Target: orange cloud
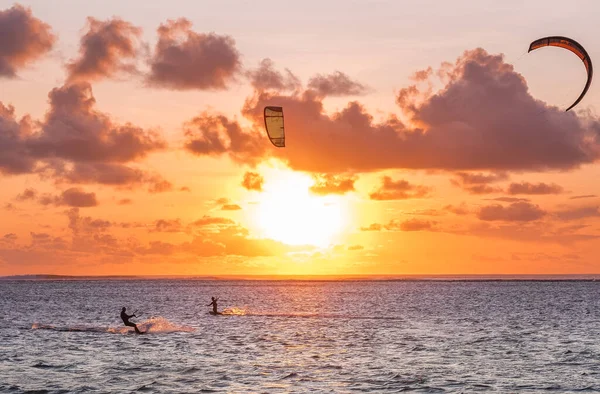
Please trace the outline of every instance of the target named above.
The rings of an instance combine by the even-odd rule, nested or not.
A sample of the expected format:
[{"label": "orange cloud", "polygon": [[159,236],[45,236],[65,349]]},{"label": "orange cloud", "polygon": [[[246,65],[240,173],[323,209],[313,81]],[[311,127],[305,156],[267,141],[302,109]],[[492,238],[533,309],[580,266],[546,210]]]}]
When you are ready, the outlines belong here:
[{"label": "orange cloud", "polygon": [[507,191],[510,195],[521,194],[535,195],[554,194],[561,194],[564,190],[562,187],[556,184],[550,184],[542,183],[534,184],[527,182],[522,182],[520,183],[511,183]]},{"label": "orange cloud", "polygon": [[511,221],[522,222],[534,221],[543,217],[547,213],[538,206],[527,202],[515,202],[506,207],[499,204],[490,205],[481,208],[478,214],[478,219],[486,221],[502,221],[513,222]]},{"label": "orange cloud", "polygon": [[264,154],[266,147],[265,141],[254,134],[243,131],[239,124],[231,121],[222,115],[216,115],[205,112],[185,124],[185,133],[187,140],[185,144],[185,149],[196,155],[203,155],[218,156],[227,153],[235,162],[256,165]]},{"label": "orange cloud", "polygon": [[503,189],[499,187],[490,186],[490,184],[502,181],[507,180],[509,176],[506,172],[498,172],[486,174],[482,173],[477,173],[459,172],[455,174],[457,179],[450,180],[452,184],[461,188],[471,194],[479,195],[486,194],[498,193],[503,191]]},{"label": "orange cloud", "polygon": [[261,60],[258,68],[247,72],[247,76],[250,80],[252,86],[258,91],[272,90],[281,91],[297,90],[301,88],[301,82],[290,70],[286,69],[285,71],[285,75],[274,69],[272,60],[268,58]]},{"label": "orange cloud", "polygon": [[568,221],[571,220],[576,220],[588,218],[593,217],[600,217],[600,206],[584,206],[580,207],[572,208],[556,212],[556,215],[559,219]]},{"label": "orange cloud", "polygon": [[246,172],[243,178],[242,185],[245,189],[250,190],[261,192],[263,191],[264,178],[258,173],[252,172]]},{"label": "orange cloud", "polygon": [[377,223],[372,223],[372,224],[366,227],[361,227],[360,230],[363,231],[381,231],[383,227],[381,224]]},{"label": "orange cloud", "polygon": [[506,172],[498,172],[486,174],[484,173],[474,173],[462,172],[458,172],[455,174],[460,181],[459,183],[467,185],[480,184],[488,184],[506,180],[510,177],[508,175]]},{"label": "orange cloud", "polygon": [[28,244],[18,243],[18,235],[10,233],[0,237],[0,256],[6,264],[22,266],[24,264],[37,265],[40,260],[47,267],[52,264],[63,264],[68,268],[70,264],[86,262],[95,263],[119,263],[135,261],[154,256],[168,256],[176,261],[180,258],[186,261],[196,258],[218,256],[239,256],[244,257],[281,256],[289,252],[307,250],[307,247],[292,247],[273,240],[251,238],[247,229],[226,218],[210,217],[206,216],[194,222],[186,224],[180,219],[171,219],[159,221],[149,224],[120,225],[124,230],[136,227],[157,229],[161,231],[186,233],[190,240],[178,243],[163,241],[152,241],[145,245],[133,236],[120,237],[110,231],[116,224],[106,220],[81,215],[78,208],[71,208],[66,213],[71,234],[70,238],[57,237],[51,234],[34,232],[30,234],[32,241]]},{"label": "orange cloud", "polygon": [[18,238],[18,236],[16,234],[12,233],[7,233],[9,234],[5,234],[1,239],[0,237],[0,242],[8,243],[12,243],[16,241]]},{"label": "orange cloud", "polygon": [[219,217],[204,216],[204,217],[193,222],[192,225],[202,227],[214,225],[233,225],[236,223],[232,220],[227,218]]},{"label": "orange cloud", "polygon": [[417,82],[427,81],[432,75],[433,73],[433,69],[432,67],[428,67],[427,69],[415,72],[411,78],[412,79]]},{"label": "orange cloud", "polygon": [[[447,72],[448,80],[442,89],[425,97],[419,104],[408,102],[401,107],[409,118],[413,126],[406,125],[393,115],[383,122],[376,122],[359,102],[351,102],[341,111],[329,115],[324,112],[322,99],[312,90],[285,95],[278,93],[258,91],[246,101],[242,114],[253,122],[253,129],[244,132],[237,122],[223,118],[203,136],[201,147],[194,152],[203,155],[228,155],[238,162],[254,164],[268,155],[281,158],[294,170],[325,173],[368,172],[389,169],[417,169],[515,171],[529,170],[572,169],[595,161],[600,153],[595,118],[562,111],[548,106],[532,97],[524,80],[500,55],[491,55],[482,49],[465,52]],[[264,132],[263,109],[269,105],[283,106],[286,116],[286,135],[286,149],[268,149]],[[490,192],[485,187],[478,192]]]},{"label": "orange cloud", "polygon": [[221,210],[228,211],[234,211],[243,209],[238,205],[236,204],[226,204],[222,206],[221,205]]},{"label": "orange cloud", "polygon": [[[274,256],[288,252],[294,249],[278,242],[266,239],[257,239],[249,238],[249,231],[227,218],[211,217],[206,216],[192,223],[187,228],[196,228],[191,231],[192,240],[177,244],[162,242],[152,242],[149,247],[138,246],[133,252],[143,254],[157,254],[166,255],[191,254],[204,257],[215,256],[245,256],[249,257],[266,256]],[[175,220],[164,221],[165,229],[169,231],[180,231],[184,227],[179,219]]]},{"label": "orange cloud", "polygon": [[27,188],[21,193],[16,196],[15,200],[19,201],[23,201],[34,200],[37,196],[37,192],[36,190],[31,188]]},{"label": "orange cloud", "polygon": [[26,143],[28,137],[27,130],[29,124],[29,120],[26,116],[20,121],[16,120],[14,107],[10,106],[4,106],[0,101],[0,174],[15,175],[29,173],[33,172],[36,166],[36,160],[29,154],[29,150]]},{"label": "orange cloud", "polygon": [[69,222],[68,227],[70,228],[74,235],[85,234],[94,234],[105,231],[112,227],[114,225],[110,221],[99,219],[94,219],[88,216],[81,216],[79,212],[79,208],[70,208],[66,213]]},{"label": "orange cloud", "polygon": [[315,183],[310,187],[310,191],[314,194],[320,195],[337,194],[342,194],[342,195],[355,190],[354,185],[357,179],[357,177],[353,175],[342,175],[324,174],[314,175]]},{"label": "orange cloud", "polygon": [[94,109],[95,101],[91,87],[88,83],[80,83],[53,89],[49,94],[51,107],[42,126],[42,133],[30,143],[32,152],[39,157],[53,157],[78,162],[124,162],[131,161],[145,157],[149,152],[164,148],[165,144],[157,136],[131,124],[119,125],[114,124],[106,114],[98,112]]},{"label": "orange cloud", "polygon": [[417,219],[415,218],[400,222],[396,220],[391,220],[384,228],[389,231],[424,231],[428,230],[430,231],[434,230],[436,222]]},{"label": "orange cloud", "polygon": [[591,195],[580,195],[571,197],[568,199],[581,199],[590,198],[594,198],[598,197],[597,195],[593,195],[589,194]]},{"label": "orange cloud", "polygon": [[17,195],[15,199],[18,201],[22,201],[37,200],[40,204],[45,205],[67,206],[74,207],[93,207],[98,205],[98,202],[96,198],[96,194],[92,192],[90,193],[86,192],[80,188],[73,187],[75,188],[70,188],[64,191],[58,196],[54,196],[50,194],[44,194],[38,198],[38,193],[35,189],[29,188]]},{"label": "orange cloud", "polygon": [[361,95],[366,93],[367,89],[364,85],[352,80],[345,74],[339,71],[337,71],[332,74],[324,75],[320,74],[310,79],[308,83],[308,87],[316,92],[320,97],[331,96]]},{"label": "orange cloud", "polygon": [[56,41],[56,37],[52,32],[50,26],[39,19],[33,16],[31,10],[17,4],[6,10],[0,12],[0,77],[4,77],[13,78],[17,76],[17,70],[26,66],[39,58],[51,50]]},{"label": "orange cloud", "polygon": [[151,177],[149,180],[151,179],[151,184],[148,190],[149,193],[160,193],[167,192],[173,190],[173,185],[170,181],[165,180],[158,176],[154,176],[156,177]]},{"label": "orange cloud", "polygon": [[124,60],[135,59],[139,51],[139,39],[143,30],[117,17],[107,21],[100,21],[92,17],[88,17],[88,30],[80,42],[79,57],[66,65],[69,74],[68,81],[89,80],[114,76],[121,72],[132,73],[138,71],[134,62],[128,63]]},{"label": "orange cloud", "polygon": [[402,212],[407,215],[430,216],[441,216],[445,214],[445,212],[441,210],[433,209],[417,209],[415,210]]},{"label": "orange cloud", "polygon": [[61,193],[59,196],[55,197],[53,203],[59,206],[64,205],[72,207],[93,207],[98,205],[98,202],[96,198],[96,194],[92,192],[88,193],[79,188],[70,188]]},{"label": "orange cloud", "polygon": [[436,231],[435,225],[436,227],[437,222],[424,220],[415,218],[403,221],[396,219],[390,220],[387,224],[383,225],[377,223],[373,223],[367,227],[361,227],[361,231],[381,231],[384,229],[388,231]]},{"label": "orange cloud", "polygon": [[584,227],[578,226],[574,227],[552,228],[548,223],[540,221],[517,221],[513,222],[501,221],[497,224],[491,225],[490,222],[483,222],[463,232],[457,232],[458,234],[482,237],[487,237],[505,239],[522,242],[543,242],[563,244],[567,245],[578,242],[595,241],[600,237],[600,235],[578,232]]},{"label": "orange cloud", "polygon": [[431,190],[431,188],[423,186],[410,184],[407,180],[402,180],[394,181],[388,176],[384,176],[382,179],[382,183],[380,187],[369,195],[372,200],[398,200],[416,198],[422,198],[427,196]]},{"label": "orange cloud", "polygon": [[486,199],[487,200],[492,201],[509,202],[507,203],[520,202],[526,202],[530,201],[530,200],[526,198],[506,197],[496,197],[498,198],[494,198]]},{"label": "orange cloud", "polygon": [[[504,189],[500,187],[490,185],[490,184],[508,179],[508,174],[503,173],[495,173],[487,174],[457,173],[457,179],[451,180],[451,183],[461,188],[471,194],[479,195],[497,193],[503,193]],[[507,188],[506,193],[513,195],[523,194],[530,195],[557,194],[564,192],[564,190],[561,186],[554,184],[548,184],[542,183],[534,184],[527,182],[522,182],[518,183],[511,183]],[[507,198],[503,201],[508,201]],[[500,201],[500,199],[495,199]],[[513,199],[512,201],[517,201]]]},{"label": "orange cloud", "polygon": [[120,125],[113,122],[109,116],[94,109],[95,101],[90,85],[86,83],[77,83],[52,90],[49,94],[50,108],[43,121],[34,123],[26,116],[18,123],[14,116],[14,108],[3,106],[0,102],[0,172],[7,174],[17,174],[37,172],[46,177],[52,177],[59,182],[80,183],[98,183],[112,185],[134,185],[146,182],[154,185],[158,189],[165,189],[165,184],[159,176],[125,165],[145,158],[149,153],[166,148],[166,143],[154,132],[144,130],[130,123]]},{"label": "orange cloud", "polygon": [[183,232],[183,227],[181,221],[178,219],[170,220],[160,219],[155,222],[152,231],[159,232]]},{"label": "orange cloud", "polygon": [[153,86],[181,90],[198,89],[202,90],[213,89],[226,89],[227,85],[240,71],[241,66],[239,53],[235,46],[235,42],[230,36],[220,36],[213,33],[203,34],[192,31],[192,23],[184,17],[176,20],[169,20],[158,28],[158,41],[155,47],[150,63],[151,71],[147,79],[149,84]]},{"label": "orange cloud", "polygon": [[466,204],[462,203],[458,206],[450,205],[444,206],[444,210],[448,211],[457,215],[466,215],[470,212]]},{"label": "orange cloud", "polygon": [[55,237],[49,234],[45,233],[40,233],[30,232],[31,242],[28,248],[34,249],[52,251],[59,251],[64,250],[68,248],[68,244],[63,238],[59,237]]},{"label": "orange cloud", "polygon": [[47,169],[52,171],[55,176],[61,181],[72,183],[86,183],[90,184],[95,183],[116,186],[135,186],[149,180],[145,172],[139,169],[123,165],[119,163],[76,163],[68,170],[66,163],[58,161],[53,161]]}]

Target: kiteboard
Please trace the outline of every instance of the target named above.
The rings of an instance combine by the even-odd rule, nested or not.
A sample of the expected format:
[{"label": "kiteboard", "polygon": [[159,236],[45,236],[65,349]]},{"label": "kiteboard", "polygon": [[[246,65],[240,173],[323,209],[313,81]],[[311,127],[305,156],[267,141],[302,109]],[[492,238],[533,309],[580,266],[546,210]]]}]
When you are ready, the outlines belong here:
[{"label": "kiteboard", "polygon": [[216,313],[212,311],[209,311],[209,314],[217,316],[215,315],[222,315],[222,313],[220,312],[216,312]]}]

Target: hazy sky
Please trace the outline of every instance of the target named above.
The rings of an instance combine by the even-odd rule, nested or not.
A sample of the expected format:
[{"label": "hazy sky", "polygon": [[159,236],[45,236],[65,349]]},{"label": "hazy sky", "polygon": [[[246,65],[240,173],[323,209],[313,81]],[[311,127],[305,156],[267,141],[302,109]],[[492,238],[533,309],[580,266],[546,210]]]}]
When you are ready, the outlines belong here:
[{"label": "hazy sky", "polygon": [[[0,275],[39,273],[109,275],[132,274],[504,274],[600,273],[600,169],[600,121],[596,111],[600,98],[595,82],[575,110],[564,112],[585,86],[585,67],[575,55],[561,48],[545,48],[526,54],[530,41],[547,35],[566,35],[584,45],[593,60],[600,57],[596,26],[600,3],[587,0],[553,4],[546,1],[361,1],[244,2],[238,1],[37,1],[0,4]],[[284,107],[287,148],[273,148],[265,134],[261,110],[268,104]]]}]

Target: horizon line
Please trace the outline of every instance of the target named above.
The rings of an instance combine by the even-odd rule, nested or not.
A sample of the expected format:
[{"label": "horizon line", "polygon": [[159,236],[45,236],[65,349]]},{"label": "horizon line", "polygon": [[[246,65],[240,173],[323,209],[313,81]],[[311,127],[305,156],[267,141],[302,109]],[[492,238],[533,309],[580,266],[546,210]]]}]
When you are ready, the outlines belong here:
[{"label": "horizon line", "polygon": [[323,274],[306,275],[302,274],[283,274],[261,275],[256,274],[242,275],[71,275],[49,274],[32,274],[0,276],[0,280],[147,280],[170,279],[205,280],[222,281],[233,280],[266,281],[273,280],[338,281],[350,280],[359,281],[460,281],[502,281],[535,280],[539,281],[580,280],[600,280],[600,273],[589,273],[587,274],[404,274],[400,275],[388,274],[345,274],[341,275]]}]

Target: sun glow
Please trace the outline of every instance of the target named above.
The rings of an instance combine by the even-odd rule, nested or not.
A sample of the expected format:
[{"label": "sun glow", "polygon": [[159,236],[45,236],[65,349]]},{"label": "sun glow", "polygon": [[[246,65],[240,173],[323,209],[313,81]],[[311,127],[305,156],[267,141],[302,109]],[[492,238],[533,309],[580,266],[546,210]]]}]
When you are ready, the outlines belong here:
[{"label": "sun glow", "polygon": [[335,237],[341,233],[347,221],[342,197],[333,195],[323,197],[314,195],[309,190],[314,181],[310,176],[290,171],[277,171],[268,175],[264,187],[264,191],[261,195],[255,219],[256,224],[261,236],[272,239],[291,245],[310,245],[325,247],[332,243]]}]

